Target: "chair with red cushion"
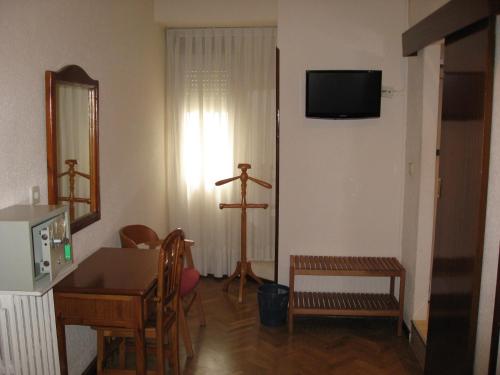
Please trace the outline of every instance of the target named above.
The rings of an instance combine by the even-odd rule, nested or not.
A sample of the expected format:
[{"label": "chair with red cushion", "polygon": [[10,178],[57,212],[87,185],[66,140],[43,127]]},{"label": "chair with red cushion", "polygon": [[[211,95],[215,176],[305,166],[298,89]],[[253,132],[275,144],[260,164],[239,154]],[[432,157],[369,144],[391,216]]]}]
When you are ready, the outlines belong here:
[{"label": "chair with red cushion", "polygon": [[[185,266],[182,271],[181,279],[180,292],[182,303],[179,313],[180,330],[182,334],[187,355],[191,357],[194,353],[190,334],[186,319],[192,305],[196,305],[199,313],[200,326],[205,326],[206,322],[200,295],[197,287],[200,279],[200,273],[195,267],[193,260],[191,249],[195,242],[186,239],[184,252]],[[143,245],[149,248],[154,248],[160,245],[162,242],[151,228],[143,225],[130,225],[123,227],[120,231],[120,236],[122,247],[127,248],[137,248]]]}]

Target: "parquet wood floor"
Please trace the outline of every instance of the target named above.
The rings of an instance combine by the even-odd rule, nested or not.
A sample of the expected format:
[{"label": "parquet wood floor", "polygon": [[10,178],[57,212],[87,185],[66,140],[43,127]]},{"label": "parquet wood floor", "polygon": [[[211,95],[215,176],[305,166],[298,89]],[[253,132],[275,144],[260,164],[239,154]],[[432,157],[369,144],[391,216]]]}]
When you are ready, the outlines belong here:
[{"label": "parquet wood floor", "polygon": [[[286,325],[276,328],[265,327],[260,324],[257,299],[257,284],[249,282],[246,288],[246,304],[237,304],[237,284],[236,280],[231,286],[228,294],[221,292],[223,280],[211,278],[203,278],[200,286],[207,323],[206,327],[199,327],[195,308],[188,319],[195,352],[194,358],[187,358],[181,341],[181,367],[184,375],[359,375],[419,375],[423,374],[405,336],[397,337],[396,332],[396,319],[327,318],[296,318],[294,333],[290,337]],[[133,352],[127,355],[128,368],[134,368]],[[148,356],[148,367],[154,370],[154,357]]]},{"label": "parquet wood floor", "polygon": [[338,375],[423,374],[412,352],[406,336],[397,337],[395,319],[371,319],[309,318],[297,319],[294,333],[291,337],[287,331],[287,327],[269,328],[260,325],[257,301],[257,285],[249,282],[247,289],[246,303],[241,305],[237,303],[237,294],[236,281],[230,288],[229,295],[222,292],[222,281],[211,278],[204,278],[200,285],[207,322],[206,328],[199,328],[195,314],[189,317],[189,321],[195,353],[193,358],[187,359],[181,346],[181,363],[185,375],[205,375],[209,374],[226,375],[274,374],[293,375],[314,375],[333,374]]}]

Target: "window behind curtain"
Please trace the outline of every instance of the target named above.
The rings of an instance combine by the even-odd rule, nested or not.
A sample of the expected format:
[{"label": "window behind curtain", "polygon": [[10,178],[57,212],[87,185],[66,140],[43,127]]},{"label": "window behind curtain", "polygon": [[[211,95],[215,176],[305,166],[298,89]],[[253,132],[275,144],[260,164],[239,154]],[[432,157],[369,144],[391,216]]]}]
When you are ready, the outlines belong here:
[{"label": "window behind curtain", "polygon": [[[276,30],[272,28],[225,28],[221,29],[180,29],[167,31],[167,185],[169,222],[171,228],[179,226],[185,229],[187,236],[196,242],[195,261],[203,274],[209,273],[218,276],[230,273],[239,257],[240,243],[239,210],[218,210],[218,202],[240,202],[240,185],[238,181],[217,188],[214,184],[218,180],[238,175],[237,164],[245,162],[253,165],[249,174],[273,183],[275,176],[275,64]],[[270,210],[248,210],[248,257],[254,260],[274,260],[274,190],[266,190],[250,182],[248,190],[248,202],[270,203]]]}]

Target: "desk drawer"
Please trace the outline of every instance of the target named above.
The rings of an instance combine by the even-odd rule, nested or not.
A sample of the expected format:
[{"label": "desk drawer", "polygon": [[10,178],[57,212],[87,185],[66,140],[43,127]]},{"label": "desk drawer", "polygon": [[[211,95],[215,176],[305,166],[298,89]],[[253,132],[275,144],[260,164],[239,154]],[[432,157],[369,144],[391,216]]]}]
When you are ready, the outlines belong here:
[{"label": "desk drawer", "polygon": [[55,315],[57,319],[62,319],[65,324],[118,327],[133,328],[141,321],[140,317],[142,312],[142,298],[133,296],[105,295],[84,294],[72,293],[54,293],[55,305]]}]

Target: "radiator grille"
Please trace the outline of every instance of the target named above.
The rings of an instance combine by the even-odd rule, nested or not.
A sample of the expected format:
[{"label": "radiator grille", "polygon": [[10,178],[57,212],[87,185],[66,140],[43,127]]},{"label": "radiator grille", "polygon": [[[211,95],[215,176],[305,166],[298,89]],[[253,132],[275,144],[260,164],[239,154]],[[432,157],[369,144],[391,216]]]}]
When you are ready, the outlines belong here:
[{"label": "radiator grille", "polygon": [[51,290],[42,296],[16,295],[0,295],[0,375],[60,375],[53,303],[53,294]]}]

